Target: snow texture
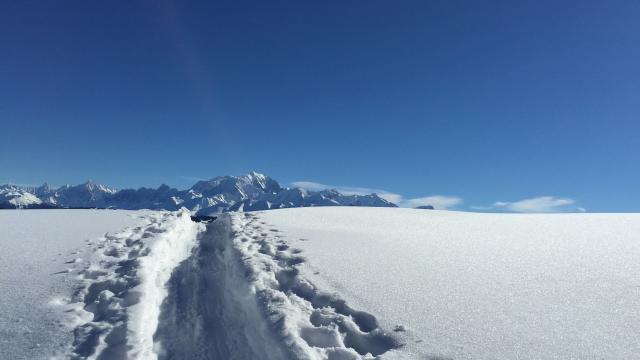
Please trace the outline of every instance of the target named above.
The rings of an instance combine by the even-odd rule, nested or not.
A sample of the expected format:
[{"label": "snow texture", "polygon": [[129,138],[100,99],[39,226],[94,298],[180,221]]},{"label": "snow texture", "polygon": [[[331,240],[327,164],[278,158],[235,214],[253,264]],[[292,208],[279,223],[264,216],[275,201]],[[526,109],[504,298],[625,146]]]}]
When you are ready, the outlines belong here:
[{"label": "snow texture", "polygon": [[67,312],[69,297],[77,283],[75,268],[83,263],[92,252],[94,241],[108,232],[112,232],[138,223],[141,212],[121,211],[69,210],[38,210],[22,211],[0,210],[0,359],[47,359],[51,356],[62,354],[73,340],[73,335],[69,329],[78,321],[77,317]]},{"label": "snow texture", "polygon": [[234,232],[238,234],[234,240],[234,245],[242,255],[242,261],[249,274],[249,281],[252,291],[263,305],[263,311],[270,325],[283,341],[294,358],[299,359],[359,359],[364,356],[371,357],[380,355],[401,345],[400,341],[392,332],[381,329],[373,315],[353,309],[337,295],[323,292],[301,275],[299,268],[307,260],[295,249],[291,249],[281,238],[277,229],[268,228],[259,222],[255,215],[247,214],[231,214]]},{"label": "snow texture", "polygon": [[142,225],[124,230],[114,235],[108,235],[101,239],[95,256],[80,274],[83,280],[83,285],[73,298],[77,305],[74,309],[79,317],[88,319],[76,327],[74,331],[75,339],[72,352],[72,358],[121,359],[125,358],[138,359],[157,359],[153,336],[157,328],[161,305],[168,293],[166,286],[175,267],[190,255],[197,242],[198,234],[205,229],[203,224],[192,222],[188,211],[184,209],[173,213],[152,213],[146,216]]},{"label": "snow texture", "polygon": [[372,315],[352,309],[339,296],[322,292],[298,274],[298,268],[305,260],[282,242],[276,230],[263,227],[252,214],[230,213],[222,216],[207,227],[207,231],[201,236],[199,248],[175,270],[169,285],[169,295],[163,305],[156,337],[156,349],[163,359],[329,359],[336,360],[372,358],[402,345],[392,331],[382,331]]},{"label": "snow texture", "polygon": [[[44,358],[48,355],[79,359],[227,359],[231,360],[490,359],[640,359],[640,278],[640,214],[557,214],[553,215],[485,214],[381,208],[333,207],[292,209],[245,213],[225,213],[211,223],[195,223],[189,211],[136,213],[136,220],[121,211],[0,211],[3,250],[0,313],[1,359]],[[120,228],[135,221],[138,225],[99,237],[95,229]],[[53,254],[59,251],[69,255],[62,265]],[[69,292],[76,285],[72,298],[53,295]],[[261,188],[269,188],[267,179],[258,179]]]},{"label": "snow texture", "polygon": [[350,306],[376,316],[382,329],[393,328],[407,338],[401,352],[411,358],[423,358],[424,354],[456,359],[640,359],[640,353],[640,237],[640,214],[487,214],[405,209],[345,208],[306,208],[279,210],[256,213],[257,221],[277,230],[283,245],[300,252],[307,260],[298,267],[298,275],[315,283],[319,288],[339,294]]}]

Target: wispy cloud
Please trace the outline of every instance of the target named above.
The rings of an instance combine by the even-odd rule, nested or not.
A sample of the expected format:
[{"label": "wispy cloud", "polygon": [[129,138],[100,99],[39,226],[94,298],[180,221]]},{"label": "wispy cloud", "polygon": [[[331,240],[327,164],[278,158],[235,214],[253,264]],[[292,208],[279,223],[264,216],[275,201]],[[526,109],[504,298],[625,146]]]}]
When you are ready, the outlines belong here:
[{"label": "wispy cloud", "polygon": [[417,198],[406,199],[403,195],[380,189],[360,187],[330,185],[309,181],[298,181],[290,183],[294,186],[313,191],[318,191],[328,189],[335,189],[346,195],[365,195],[375,193],[382,198],[395,204],[401,207],[414,207],[426,205],[431,205],[438,209],[449,209],[461,204],[463,199],[453,196],[435,195]]},{"label": "wispy cloud", "polygon": [[499,201],[488,207],[476,206],[472,207],[473,209],[480,210],[501,210],[522,213],[543,213],[562,212],[573,211],[586,212],[584,208],[575,206],[576,202],[575,200],[568,198],[562,198],[551,196],[539,196],[541,197],[530,198],[512,202]]},{"label": "wispy cloud", "polygon": [[432,205],[436,209],[449,209],[457,206],[463,203],[463,199],[454,196],[436,195],[424,197],[409,199],[403,201],[403,207],[414,207],[426,205]]}]

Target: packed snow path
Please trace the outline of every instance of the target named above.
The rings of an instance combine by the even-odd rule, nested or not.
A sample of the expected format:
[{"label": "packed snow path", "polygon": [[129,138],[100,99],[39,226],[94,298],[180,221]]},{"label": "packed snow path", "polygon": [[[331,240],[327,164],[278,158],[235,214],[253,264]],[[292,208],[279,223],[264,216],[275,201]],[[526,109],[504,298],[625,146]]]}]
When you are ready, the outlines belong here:
[{"label": "packed snow path", "polygon": [[255,214],[226,214],[208,226],[206,233],[201,236],[199,247],[189,259],[181,264],[174,273],[169,285],[169,295],[164,303],[155,339],[160,358],[173,359],[325,359],[340,360],[370,358],[387,353],[401,346],[400,338],[380,328],[373,315],[353,309],[337,296],[322,292],[300,275],[298,268],[305,260],[298,251],[285,244],[277,230],[257,221]]}]

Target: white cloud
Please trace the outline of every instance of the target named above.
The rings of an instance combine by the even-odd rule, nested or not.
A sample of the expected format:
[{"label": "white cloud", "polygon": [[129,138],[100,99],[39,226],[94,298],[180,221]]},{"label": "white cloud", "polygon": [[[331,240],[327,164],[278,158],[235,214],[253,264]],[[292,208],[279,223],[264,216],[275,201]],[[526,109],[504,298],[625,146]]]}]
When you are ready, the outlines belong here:
[{"label": "white cloud", "polygon": [[[531,198],[513,202],[506,202],[502,201],[496,202],[489,208],[494,209],[502,209],[513,212],[526,213],[542,213],[557,212],[577,210],[582,212],[587,211],[583,208],[579,208],[571,206],[575,204],[575,200],[568,198],[559,198],[551,196],[543,196],[539,197]],[[476,207],[474,208],[478,209],[481,207]]]},{"label": "white cloud", "polygon": [[463,201],[461,198],[452,196],[436,195],[424,197],[409,199],[405,200],[401,203],[403,207],[414,207],[428,205],[432,205],[436,209],[448,209],[460,205]]},{"label": "white cloud", "polygon": [[312,191],[318,191],[326,189],[331,188],[331,186],[315,182],[305,181],[297,181],[290,184],[294,186],[294,187],[301,188]]},{"label": "white cloud", "polygon": [[361,187],[338,186],[330,185],[307,181],[297,181],[291,183],[291,185],[313,191],[318,191],[328,189],[335,189],[346,195],[366,195],[375,193],[382,198],[395,204],[401,207],[415,207],[425,205],[431,205],[438,209],[448,209],[462,203],[462,199],[451,196],[436,195],[409,199],[405,199],[403,195],[380,189]]}]

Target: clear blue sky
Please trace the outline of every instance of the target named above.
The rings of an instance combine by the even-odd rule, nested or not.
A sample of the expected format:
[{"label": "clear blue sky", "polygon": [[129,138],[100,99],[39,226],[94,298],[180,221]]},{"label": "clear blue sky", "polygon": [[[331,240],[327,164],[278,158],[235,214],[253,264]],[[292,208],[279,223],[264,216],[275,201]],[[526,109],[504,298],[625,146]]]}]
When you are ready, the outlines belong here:
[{"label": "clear blue sky", "polygon": [[332,185],[381,189],[411,198],[438,195],[461,198],[456,208],[506,208],[520,200],[545,196],[572,200],[571,207],[583,207],[590,211],[640,211],[640,3],[636,1],[376,1],[147,1],[5,1],[0,4],[0,182],[65,184],[93,180],[118,187],[156,186],[163,183],[185,189],[197,178],[259,170],[285,183],[308,181]]}]

